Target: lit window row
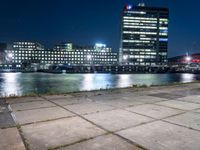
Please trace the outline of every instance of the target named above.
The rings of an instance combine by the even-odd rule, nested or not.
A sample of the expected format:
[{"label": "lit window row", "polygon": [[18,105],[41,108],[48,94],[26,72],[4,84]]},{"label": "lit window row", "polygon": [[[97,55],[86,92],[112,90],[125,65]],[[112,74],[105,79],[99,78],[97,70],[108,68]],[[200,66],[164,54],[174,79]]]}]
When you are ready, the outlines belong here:
[{"label": "lit window row", "polygon": [[130,26],[124,25],[124,28],[130,28],[143,29],[157,29],[157,27],[147,26]]},{"label": "lit window row", "polygon": [[123,33],[128,34],[138,34],[151,35],[157,35],[157,33],[155,32],[137,32],[127,31],[123,31]]},{"label": "lit window row", "polygon": [[152,21],[138,20],[126,20],[125,18],[124,22],[130,22],[143,23],[151,23],[156,24],[158,22],[156,21]]},{"label": "lit window row", "polygon": [[153,18],[141,17],[129,17],[125,16],[122,18],[126,19],[130,19],[139,20],[155,20],[153,21],[157,20],[157,18]]},{"label": "lit window row", "polygon": [[123,42],[132,43],[150,43],[150,41],[146,41],[136,40],[123,40]]}]

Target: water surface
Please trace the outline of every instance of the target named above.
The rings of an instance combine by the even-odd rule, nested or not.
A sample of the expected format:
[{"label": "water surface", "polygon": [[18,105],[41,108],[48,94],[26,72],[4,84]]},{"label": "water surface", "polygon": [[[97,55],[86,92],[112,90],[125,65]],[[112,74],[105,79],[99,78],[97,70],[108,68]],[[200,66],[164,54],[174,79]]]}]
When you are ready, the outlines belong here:
[{"label": "water surface", "polygon": [[78,91],[93,90],[111,88],[115,88],[128,87],[134,85],[162,85],[168,83],[181,82],[185,83],[200,80],[200,75],[194,74],[61,74],[39,73],[0,73],[0,96],[19,95],[23,95],[33,93],[43,94],[49,92],[62,93]]}]

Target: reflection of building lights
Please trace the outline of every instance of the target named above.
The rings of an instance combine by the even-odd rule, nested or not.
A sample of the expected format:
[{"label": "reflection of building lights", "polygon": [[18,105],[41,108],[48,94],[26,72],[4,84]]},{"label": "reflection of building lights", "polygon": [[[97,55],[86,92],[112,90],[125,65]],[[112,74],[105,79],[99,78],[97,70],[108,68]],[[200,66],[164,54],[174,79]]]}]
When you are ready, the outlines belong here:
[{"label": "reflection of building lights", "polygon": [[128,58],[127,54],[126,56],[125,54],[123,57],[124,60],[127,60]]},{"label": "reflection of building lights", "polygon": [[92,59],[92,56],[91,55],[87,55],[87,59],[90,60]]}]

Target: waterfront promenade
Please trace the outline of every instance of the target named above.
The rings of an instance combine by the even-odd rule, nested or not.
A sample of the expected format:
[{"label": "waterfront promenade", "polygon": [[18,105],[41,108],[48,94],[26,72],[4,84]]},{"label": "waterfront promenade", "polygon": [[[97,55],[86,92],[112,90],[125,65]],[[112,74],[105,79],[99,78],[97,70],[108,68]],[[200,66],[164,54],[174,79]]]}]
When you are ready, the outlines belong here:
[{"label": "waterfront promenade", "polygon": [[191,83],[185,84],[166,86],[142,88],[133,88],[87,92],[83,92],[59,95],[17,98],[3,99],[0,100],[0,150],[44,150],[48,149],[69,150],[140,150],[144,149],[159,150],[200,150],[200,83]]}]

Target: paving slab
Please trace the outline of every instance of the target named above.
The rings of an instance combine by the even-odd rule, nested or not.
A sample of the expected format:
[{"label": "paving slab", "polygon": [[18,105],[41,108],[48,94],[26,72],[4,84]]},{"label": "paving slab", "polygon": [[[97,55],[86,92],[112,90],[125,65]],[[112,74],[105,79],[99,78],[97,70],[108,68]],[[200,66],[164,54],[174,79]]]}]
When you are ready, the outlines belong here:
[{"label": "paving slab", "polygon": [[50,100],[63,99],[68,99],[74,97],[72,95],[68,94],[62,94],[64,95],[60,94],[62,95],[49,95],[43,96],[44,98]]},{"label": "paving slab", "polygon": [[66,117],[70,117],[75,115],[71,113],[66,110],[59,107],[52,107],[50,108],[44,108],[31,110],[21,111],[14,112],[15,118],[16,118],[16,122],[19,124],[24,124],[33,123],[41,121],[46,121],[50,120],[55,119]]},{"label": "paving slab", "polygon": [[167,101],[168,99],[156,97],[145,95],[147,96],[140,96],[136,97],[132,96],[133,97],[125,97],[126,100],[135,101],[140,102],[144,104],[149,104],[163,101]]},{"label": "paving slab", "polygon": [[34,124],[23,126],[22,125],[22,130],[23,134],[27,140],[32,150],[37,150],[50,149],[74,143],[87,139],[101,135],[105,134],[105,130],[104,132],[103,130],[98,128],[90,123],[78,117],[74,117],[70,118],[62,119],[52,121]]},{"label": "paving slab", "polygon": [[199,95],[200,89],[191,89],[187,90],[175,91],[172,92],[172,93],[180,95],[190,96],[191,95]]},{"label": "paving slab", "polygon": [[158,93],[154,94],[150,94],[150,96],[152,96],[162,98],[169,99],[167,100],[175,99],[183,97],[185,97],[185,95],[179,94],[181,95],[174,93],[175,94],[171,93]]},{"label": "paving slab", "polygon": [[16,103],[21,103],[35,101],[43,101],[44,99],[40,97],[22,97],[20,98],[12,98],[6,99],[7,102],[11,104]]},{"label": "paving slab", "polygon": [[76,98],[78,97],[71,97],[73,98],[63,99],[59,99],[49,100],[59,105],[62,105],[63,106],[75,104],[82,103],[92,102],[92,100],[88,98],[82,97]]},{"label": "paving slab", "polygon": [[190,128],[198,130],[200,130],[200,114],[198,113],[193,112],[190,112],[186,113],[172,117],[165,119],[166,121],[180,125]]},{"label": "paving slab", "polygon": [[3,150],[25,150],[25,148],[20,136],[18,131],[17,128],[10,128],[8,129],[0,129],[0,149]]},{"label": "paving slab", "polygon": [[200,108],[200,104],[191,103],[187,102],[178,101],[172,100],[168,101],[160,102],[156,103],[156,104],[169,107],[175,108],[183,110],[191,110],[195,109]]},{"label": "paving slab", "polygon": [[0,128],[7,128],[16,126],[15,121],[13,119],[12,115],[9,113],[0,113]]},{"label": "paving slab", "polygon": [[200,113],[200,109],[198,109],[196,110],[194,111]]},{"label": "paving slab", "polygon": [[103,112],[101,112],[93,114],[88,115],[84,115],[84,117],[96,124],[99,125],[105,129],[109,130],[110,131],[115,131],[123,129],[137,125],[148,122],[154,120],[150,118],[123,110],[117,109],[119,110],[114,110]]},{"label": "paving slab", "polygon": [[29,102],[19,103],[11,104],[11,107],[13,111],[19,111],[33,109],[41,108],[50,107],[56,106],[56,105],[50,102],[46,101],[32,101],[34,102]]},{"label": "paving slab", "polygon": [[102,101],[98,101],[96,102],[111,106],[118,108],[127,107],[137,105],[144,104],[144,102],[138,101],[124,100],[125,99],[121,100],[115,99],[117,100],[112,100]]},{"label": "paving slab", "polygon": [[126,138],[143,146],[147,149],[154,150],[199,150],[200,146],[200,132],[192,130],[189,129],[161,121],[158,121],[154,122],[143,125],[125,130],[116,133]]},{"label": "paving slab", "polygon": [[144,115],[157,119],[160,119],[168,117],[174,115],[179,114],[185,112],[180,110],[175,109],[162,106],[160,106],[152,104],[147,104],[143,105],[136,106],[130,107],[125,109],[132,112],[134,112]]},{"label": "paving slab", "polygon": [[133,106],[137,105],[146,104],[154,103],[168,100],[166,99],[161,98],[157,98],[150,96],[144,96],[128,97],[126,96],[121,99],[105,100],[101,101],[97,101],[97,102],[109,105],[115,107],[120,108]]},{"label": "paving slab", "polygon": [[182,101],[194,103],[196,103],[200,104],[200,95],[192,95],[194,96],[189,96],[177,99],[177,100]]},{"label": "paving slab", "polygon": [[58,150],[143,150],[136,146],[129,143],[121,138],[117,137],[119,136],[111,135],[110,134],[108,135],[100,136],[96,138],[83,142],[70,146],[61,148]]},{"label": "paving slab", "polygon": [[124,100],[122,99],[126,96],[122,95],[116,94],[110,93],[112,94],[104,94],[96,96],[91,96],[90,99],[92,99],[94,101],[102,101],[117,100]]},{"label": "paving slab", "polygon": [[114,109],[114,107],[98,103],[92,102],[88,103],[84,103],[71,105],[65,106],[64,106],[65,108],[71,110],[71,111],[81,115],[86,114],[94,113],[104,111],[110,110]]}]

